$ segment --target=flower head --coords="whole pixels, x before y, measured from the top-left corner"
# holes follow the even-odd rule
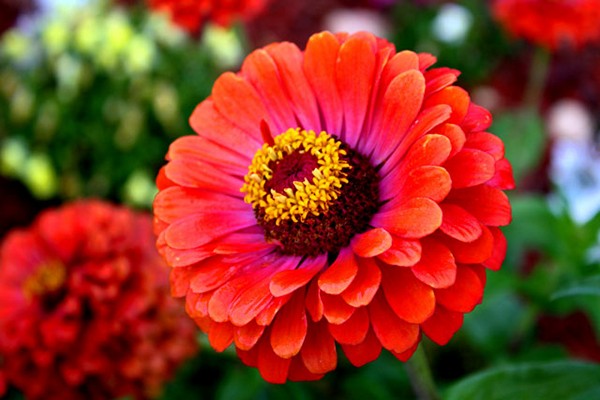
[[[256,15],[264,6],[267,0],[158,0],[147,0],[151,9],[161,12],[165,12],[175,24],[192,34],[198,34],[205,22],[210,21],[223,26],[231,24],[234,19],[240,17],[245,19]]]
[[[318,379],[337,365],[337,342],[352,364],[359,366],[377,358],[383,347],[404,361],[414,353],[423,332],[440,345],[446,343],[462,324],[463,314],[471,311],[482,299],[486,269],[500,269],[507,244],[498,226],[510,223],[510,204],[502,190],[514,187],[512,172],[499,138],[484,131],[492,124],[489,112],[471,102],[467,91],[453,85],[459,72],[448,68],[430,69],[435,57],[408,51],[396,52],[392,44],[365,32],[349,35],[324,32],[311,37],[304,52],[291,43],[277,43],[250,53],[238,73],[224,73],[215,83],[211,96],[197,106],[189,121],[198,135],[179,138],[172,144],[157,180],[159,191],[154,204],[158,249],[171,266],[172,294],[186,297],[186,310],[205,333],[214,348],[221,351],[233,343],[244,363],[257,367],[266,381]]]
[[[570,47],[579,48],[591,42],[596,42],[600,40],[600,26],[597,22],[600,18],[600,0],[495,0],[492,6],[492,11],[505,29],[515,36],[524,38],[552,50],[556,50],[563,47]]]
[[[7,382],[22,390],[28,399],[87,399],[114,398],[127,395],[144,398],[155,394],[180,363],[195,352],[195,328],[183,312],[183,306],[169,296],[167,268],[154,248],[151,217],[97,201],[82,201],[42,213],[30,228],[9,233],[2,246],[0,254],[0,353]]]

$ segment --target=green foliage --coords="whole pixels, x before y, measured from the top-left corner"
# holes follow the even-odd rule
[[[576,361],[558,361],[560,362],[506,365],[494,368],[474,375],[460,382],[449,389],[444,399],[449,400],[510,400],[514,399],[527,400],[543,399],[548,400],[559,400],[593,398],[588,396],[593,393],[597,393],[600,388],[600,366]]]

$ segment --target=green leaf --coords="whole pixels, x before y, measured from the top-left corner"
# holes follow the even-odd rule
[[[564,400],[580,398],[587,393],[597,393],[600,387],[600,366],[577,361],[567,360],[548,363],[531,363],[508,365],[495,368],[470,376],[451,387],[447,392],[445,398],[447,400],[511,400],[515,399],[524,400],[535,400],[539,399],[550,400]]]
[[[600,296],[600,275],[587,278],[566,287],[558,290],[552,295],[551,300],[555,300],[567,297],[587,295]]]
[[[496,116],[493,127],[491,131],[503,139],[505,146],[506,157],[512,164],[514,176],[518,186],[524,176],[538,166],[543,155],[545,138],[543,124],[539,114],[530,110],[519,110],[514,112]]]

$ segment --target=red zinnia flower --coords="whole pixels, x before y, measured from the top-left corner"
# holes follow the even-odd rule
[[[250,53],[238,74],[227,72],[215,82],[211,96],[197,106],[189,121],[198,135],[179,138],[169,147],[168,162],[156,178],[160,190],[154,204],[158,248],[172,267],[172,293],[186,297],[187,310],[219,352],[234,343],[244,363],[257,367],[268,382],[316,379],[337,366],[336,341],[353,364],[359,366],[377,358],[383,346],[401,360],[407,360],[417,347],[422,331],[437,343],[445,344],[462,324],[463,316],[482,300],[486,268],[500,269],[507,244],[498,226],[510,223],[510,205],[502,189],[513,188],[512,174],[501,140],[486,131],[492,121],[488,111],[472,103],[466,91],[453,85],[459,72],[448,68],[427,69],[436,61],[433,55],[394,50],[393,45],[370,34],[336,35],[326,32],[311,36],[304,53],[291,43],[278,43]]]
[[[155,250],[151,217],[96,201],[83,201],[42,213],[29,229],[13,231],[7,235],[0,251],[0,353],[7,382],[22,390],[28,399],[104,399],[130,395],[141,398],[155,394],[183,360],[195,352],[195,328],[183,311],[183,306],[169,296],[167,267]]]
[[[523,38],[555,51],[563,46],[580,47],[590,42],[600,40],[600,0],[496,0],[493,4],[493,12],[502,25],[513,35]]]
[[[205,22],[209,20],[220,25],[227,26],[236,18],[248,19],[257,14],[264,6],[267,0],[147,0],[150,7],[154,10],[168,14],[174,23],[192,34],[197,34]]]

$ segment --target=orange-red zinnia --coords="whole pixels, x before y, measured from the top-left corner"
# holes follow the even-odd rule
[[[169,295],[168,268],[155,250],[151,217],[97,201],[81,201],[42,213],[30,228],[9,232],[0,250],[0,364],[8,384],[17,386],[29,399],[104,399],[128,396],[143,398],[154,396],[180,363],[195,352],[195,327],[183,310],[183,306]]]
[[[238,73],[225,72],[214,84],[211,96],[197,106],[189,122],[198,135],[175,139],[157,179],[159,191],[154,204],[158,248],[172,268],[171,273],[172,294],[186,297],[186,310],[208,336],[211,345],[219,352],[234,343],[241,360],[257,369],[270,382],[317,379],[337,366],[337,344],[356,367],[376,359],[383,347],[404,361],[414,353],[423,332],[440,345],[446,343],[462,324],[463,314],[471,311],[482,299],[487,269],[500,269],[507,243],[498,227],[511,222],[510,204],[502,190],[514,187],[512,172],[501,141],[486,130],[492,121],[488,111],[472,103],[467,92],[454,84],[459,72],[448,68],[430,69],[435,57],[408,51],[396,52],[393,45],[368,33],[349,35],[324,32],[311,36],[304,52],[291,43],[276,43],[249,54]]]
[[[492,10],[496,17],[509,32],[515,36],[523,38],[552,50],[556,50],[565,47],[571,47],[578,48],[592,42],[600,42],[600,0],[495,0],[492,6]]]

